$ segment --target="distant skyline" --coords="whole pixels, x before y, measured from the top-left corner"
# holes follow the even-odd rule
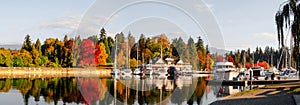
[[[62,39],[65,34],[69,35],[70,37],[74,36],[74,32],[80,24],[82,18],[95,1],[93,0],[83,0],[75,1],[69,0],[61,1],[57,0],[47,1],[29,0],[25,1],[19,0],[14,1],[2,1],[0,5],[2,9],[0,11],[1,15],[0,34],[2,37],[0,40],[0,44],[22,44],[24,38],[28,33],[34,41],[38,38],[45,40],[46,38],[53,37]],[[278,49],[278,44],[274,16],[278,9],[280,4],[286,0],[250,0],[246,1],[234,0],[203,0],[211,10],[215,17],[221,30],[226,50],[246,49],[250,47],[252,51],[257,46],[264,48],[266,46],[270,46]],[[148,34],[159,34],[164,33],[171,36],[177,35],[187,39],[186,35],[195,39],[199,35],[203,35],[203,32],[193,28],[193,25],[188,22],[184,16],[172,11],[166,15],[166,12],[172,10],[171,8],[162,6],[149,4],[150,5],[138,5],[120,12],[119,14],[114,17],[114,21],[105,25],[109,35],[119,32],[120,31],[115,29],[122,29],[126,35],[129,31],[134,35],[140,35],[141,33]],[[137,16],[141,16],[150,14],[168,17],[174,17],[174,19],[165,20],[157,17],[146,18],[127,25],[127,27],[122,27],[121,25],[126,23],[126,21]],[[99,30],[99,25],[93,29],[86,29],[91,32],[86,32],[86,35],[98,34],[94,32]],[[158,12],[149,13],[152,11],[145,13],[143,8],[151,8],[152,10]],[[175,22],[179,20],[178,24],[174,25]],[[105,19],[109,17],[98,17]],[[129,13],[135,13],[133,15]],[[156,24],[158,22],[161,24]]]

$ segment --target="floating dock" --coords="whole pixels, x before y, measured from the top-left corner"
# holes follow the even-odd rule
[[[208,80],[206,81],[207,85],[215,85],[230,86],[235,86],[233,85],[241,86],[256,85],[260,85],[275,84],[287,83],[292,82],[299,82],[300,80],[261,80],[245,81],[241,81],[225,80]]]

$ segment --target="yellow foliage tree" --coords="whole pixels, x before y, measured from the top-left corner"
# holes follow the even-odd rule
[[[97,52],[96,52],[96,56],[98,61],[98,64],[103,65],[107,64],[106,63],[106,59],[108,58],[108,53],[107,55],[104,43],[100,43],[99,46],[99,48]],[[98,55],[97,53],[99,51],[100,51]]]
[[[162,44],[162,48],[164,49],[164,48],[168,47],[169,43],[170,43],[167,37],[165,37],[167,36],[163,34],[159,36],[158,43],[161,44]]]
[[[198,55],[199,65],[200,63],[199,67],[200,65],[200,70],[206,69],[205,68],[206,64],[205,66],[206,60],[206,55],[205,57],[201,50],[199,50],[197,51]]]
[[[130,68],[135,68],[137,64],[137,62],[135,58],[131,59],[130,60]]]

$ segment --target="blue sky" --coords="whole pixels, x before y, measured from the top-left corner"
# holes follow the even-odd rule
[[[73,36],[79,34],[82,36],[88,36],[92,34],[97,34],[103,23],[108,23],[103,26],[107,29],[109,35],[114,35],[114,34],[122,31],[126,33],[130,32],[137,37],[142,33],[149,35],[155,35],[163,33],[172,37],[180,36],[186,39],[190,37],[195,38],[200,35],[207,42],[215,43],[212,39],[218,40],[220,38],[205,38],[210,35],[202,36],[208,33],[206,33],[197,26],[184,12],[180,12],[179,9],[186,9],[189,14],[196,15],[202,13],[201,5],[195,5],[194,9],[200,9],[189,12],[188,7],[193,7],[194,3],[182,2],[174,2],[174,4],[183,4],[182,8],[177,9],[170,6],[152,3],[137,4],[132,6],[128,6],[116,12],[117,9],[123,7],[120,5],[135,0],[113,2],[115,1],[97,1],[96,4],[94,0],[79,0],[75,1],[67,0],[62,1],[56,0],[47,1],[31,0],[21,1],[23,0],[16,0],[12,1],[3,1],[0,5],[1,21],[0,28],[0,34],[2,37],[0,40],[0,44],[21,44],[26,34],[30,34],[33,40],[39,38],[42,40],[49,37],[55,37],[62,38],[66,34]],[[274,15],[279,8],[279,6],[284,0],[227,0],[203,0],[211,13],[212,13],[223,37],[224,43],[227,50],[245,49],[249,47],[253,49],[257,46],[265,47],[266,46],[271,46],[277,48],[278,44],[274,19]],[[210,19],[213,17],[204,17],[207,15],[199,15],[202,21],[199,23],[205,29],[205,21]],[[115,15],[110,15],[115,12]],[[161,0],[165,2],[168,0]]]
[[[209,4],[218,21],[224,36],[225,44],[227,49],[243,48],[248,47],[253,48],[257,46],[265,47],[266,46],[270,46],[278,48],[278,44],[277,39],[274,15],[278,10],[281,3],[286,0],[227,0],[223,0],[223,3],[219,0],[205,0],[206,3]]]

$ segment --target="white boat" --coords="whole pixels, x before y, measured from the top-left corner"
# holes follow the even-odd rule
[[[279,70],[275,67],[271,67],[268,72],[271,73],[275,73],[275,75],[279,75],[280,74]]]
[[[167,70],[168,70],[169,67],[175,67],[178,72],[179,72],[183,70],[190,70],[192,69],[192,65],[190,63],[184,62],[181,60],[180,60],[176,62],[173,62],[176,60],[172,58],[167,58],[163,59],[162,50],[162,45],[161,48],[161,55],[160,57],[156,57],[152,59],[150,59],[149,64],[146,65],[146,69],[149,70],[153,70],[149,72],[154,72],[152,73],[157,75],[162,74],[168,74]]]
[[[216,62],[215,67],[214,65],[215,79],[218,80],[234,80],[237,76],[238,78],[239,73],[235,67],[234,66],[232,62],[228,62],[227,61],[223,62]]]
[[[252,68],[253,78],[251,79],[260,80],[265,80],[267,76],[265,73],[266,73],[264,67],[256,66],[258,67],[252,67],[251,70]]]
[[[133,73],[135,75],[141,75],[142,73],[140,69],[138,68],[136,68]]]
[[[213,67],[216,69],[213,69],[217,72],[221,72],[232,71],[237,71],[237,70],[234,66],[232,62],[228,62],[224,61],[226,62],[216,62],[215,66]]]
[[[273,78],[274,80],[278,78],[275,78],[275,76],[277,76],[281,73],[279,71],[276,67],[272,67],[267,71],[265,71],[265,76],[268,77],[264,80],[271,79]],[[274,77],[271,76],[273,75]],[[272,74],[274,73],[274,75]]]
[[[281,79],[298,79],[299,75],[298,71],[292,68],[291,69],[287,69],[280,74],[278,78]]]

